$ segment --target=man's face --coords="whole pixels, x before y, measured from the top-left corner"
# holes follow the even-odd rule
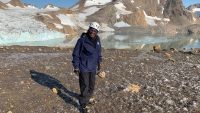
[[[90,37],[95,38],[98,32],[97,30],[91,27],[90,27],[88,31]]]

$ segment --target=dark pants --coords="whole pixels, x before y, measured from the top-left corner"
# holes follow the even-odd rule
[[[79,102],[82,107],[85,107],[89,102],[89,100],[93,94],[94,89],[95,85],[95,79],[96,73],[94,72],[81,72],[79,75],[79,81],[81,96],[80,94]]]

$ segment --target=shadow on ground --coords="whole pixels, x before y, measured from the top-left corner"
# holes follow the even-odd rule
[[[79,104],[74,100],[78,100],[79,95],[75,93],[70,91],[63,86],[60,82],[60,81],[54,78],[47,74],[38,72],[34,70],[30,70],[31,77],[33,80],[41,85],[45,86],[51,89],[54,88],[56,88],[58,90],[58,94],[60,98],[62,98],[65,102],[73,105],[78,108],[80,112],[81,112],[81,110]],[[74,98],[76,99],[73,99]]]

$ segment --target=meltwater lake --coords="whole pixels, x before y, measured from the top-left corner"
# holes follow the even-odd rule
[[[194,35],[181,35],[171,36],[155,35],[151,35],[131,34],[123,34],[123,35],[111,33],[100,33],[99,35],[101,39],[102,47],[106,49],[133,49],[152,50],[152,47],[155,45],[160,45],[162,49],[168,49],[172,48],[181,49],[185,48],[186,49],[196,48],[200,48],[200,36],[198,35],[192,36]],[[77,36],[73,38],[58,38],[42,41],[36,41],[30,40],[32,41],[24,40],[26,41],[15,42],[15,40],[10,40],[9,42],[5,43],[6,38],[2,41],[0,37],[0,42],[4,42],[3,44],[0,43],[1,46],[10,46],[14,45],[29,46],[41,46],[58,47],[73,48],[79,36]]]

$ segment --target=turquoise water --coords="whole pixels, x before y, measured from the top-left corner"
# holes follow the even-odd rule
[[[133,35],[128,34],[130,35],[111,35],[106,38],[102,40],[102,44],[104,48],[108,48],[125,49],[137,49],[150,50],[152,49],[154,45],[160,45],[162,49],[168,49],[172,48],[183,49],[183,48],[187,49],[196,48],[200,48],[200,36],[182,36],[180,35],[171,37],[169,36],[161,36],[137,35]]]
[[[139,35],[134,34],[120,35],[116,35],[112,33],[102,33],[104,34],[99,34],[101,38],[102,46],[103,47],[107,49],[134,49],[151,50],[154,45],[160,45],[162,49],[166,49],[175,48],[180,49],[187,48],[185,49],[196,48],[200,48],[200,36],[179,36],[181,35],[171,37],[169,36],[163,36]],[[43,46],[56,47],[60,47],[73,48],[79,36],[72,38],[59,38],[43,41],[27,41],[23,42],[13,43],[6,44],[6,46],[16,45],[29,46]]]

